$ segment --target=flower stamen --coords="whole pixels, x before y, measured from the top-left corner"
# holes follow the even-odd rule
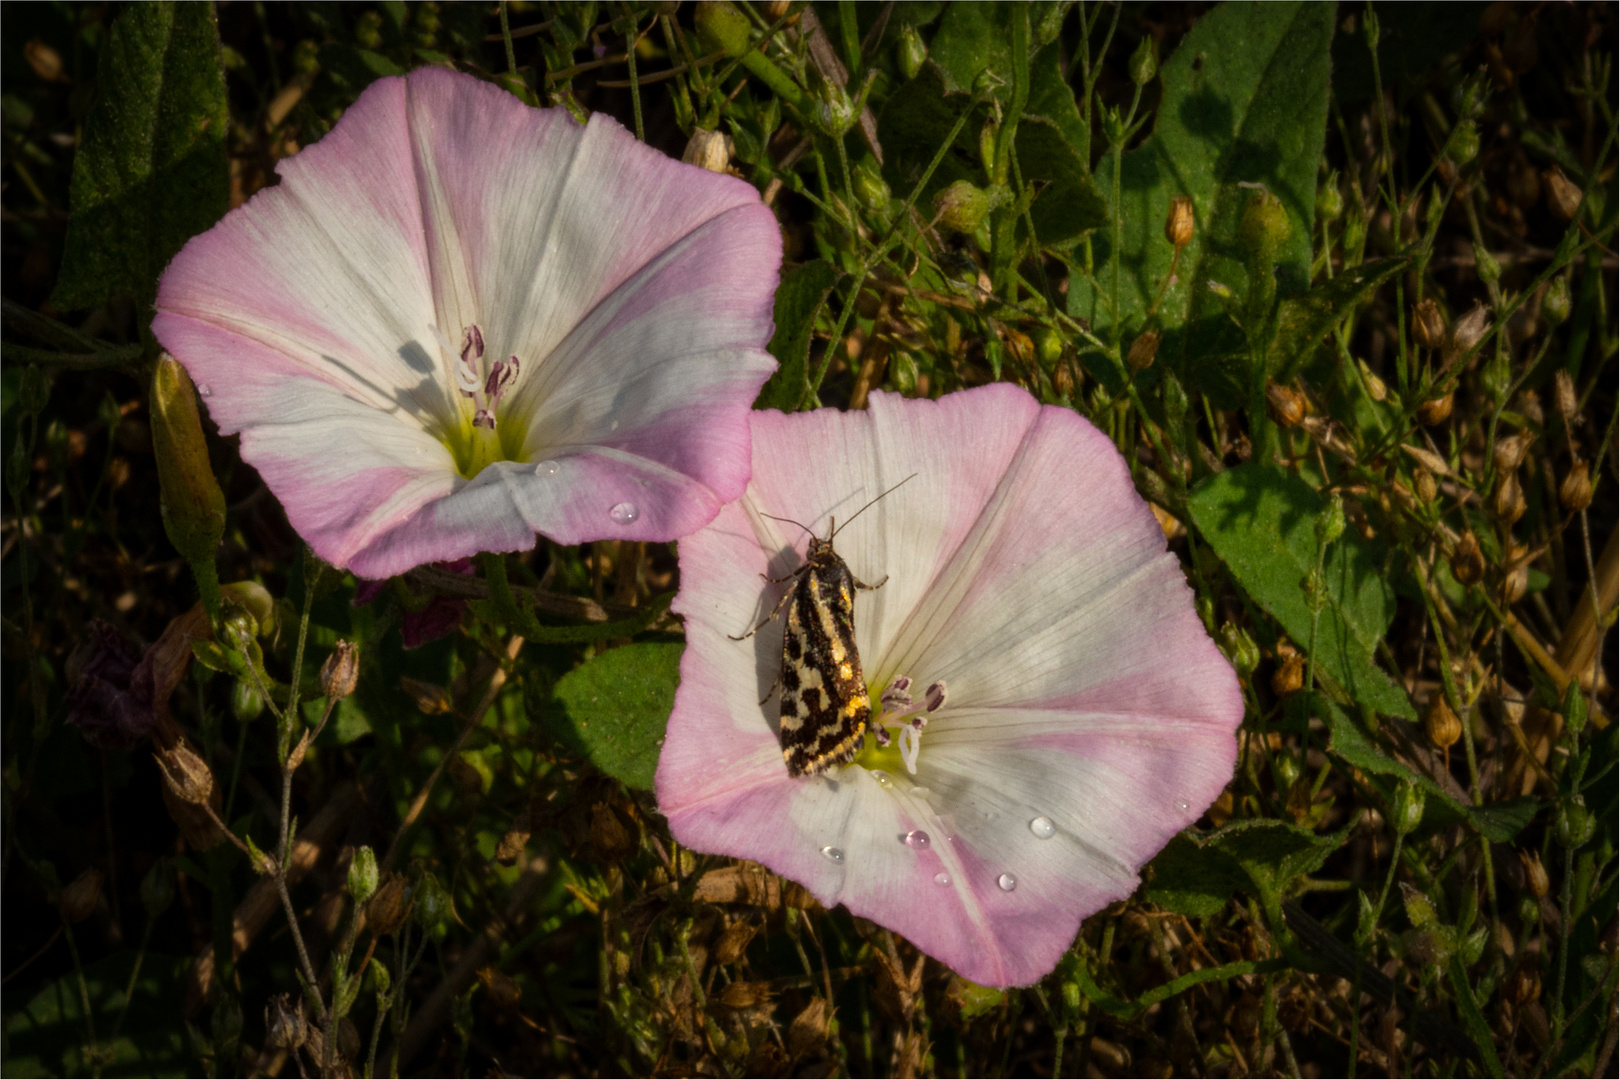
[[[920,704],[914,701],[910,693],[913,680],[905,675],[894,677],[880,696],[881,713],[870,729],[880,748],[888,748],[891,739],[886,728],[893,726],[899,727],[899,754],[909,774],[916,775],[922,731],[926,725],[930,714],[939,711],[946,699],[946,687],[944,681],[937,681],[929,685]]]

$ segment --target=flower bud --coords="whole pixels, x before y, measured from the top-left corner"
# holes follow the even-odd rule
[[[1247,677],[1252,674],[1260,660],[1259,650],[1252,638],[1243,628],[1234,623],[1227,622],[1220,628],[1219,639],[1220,647],[1240,676]]]
[[[979,135],[979,150],[980,160],[987,176],[994,176],[996,172],[996,146],[999,128],[993,117],[987,120],[981,128]]]
[[[239,679],[233,683],[231,694],[231,711],[236,720],[241,723],[250,723],[264,712],[265,701],[257,686],[249,680]]]
[[[890,359],[888,374],[889,381],[895,390],[903,394],[909,394],[915,391],[919,372],[914,356],[908,352],[895,352]]]
[[[1445,150],[1445,156],[1458,166],[1465,165],[1477,156],[1479,149],[1479,135],[1477,127],[1472,120],[1464,120],[1454,129],[1447,143]]]
[[[1454,401],[1454,393],[1449,392],[1444,395],[1424,402],[1419,405],[1417,412],[1417,419],[1426,426],[1436,426],[1445,422],[1452,413]]]
[[[1419,499],[1425,503],[1432,503],[1438,494],[1438,484],[1434,475],[1426,469],[1419,467],[1414,473],[1414,488]]]
[[[1566,475],[1559,488],[1559,502],[1567,512],[1576,513],[1586,509],[1590,505],[1593,494],[1593,486],[1589,476],[1589,466],[1585,460],[1577,460]]]
[[[58,902],[58,910],[64,921],[71,924],[82,922],[93,914],[100,899],[104,875],[95,867],[88,867],[72,882],[62,890]]]
[[[1292,388],[1276,383],[1269,383],[1265,391],[1269,414],[1276,423],[1285,428],[1296,428],[1306,417],[1308,411],[1306,400],[1302,394]]]
[[[1285,697],[1298,691],[1303,687],[1305,666],[1304,657],[1296,651],[1283,657],[1273,674],[1271,685],[1274,693],[1280,697]]]
[[[1157,72],[1158,66],[1155,41],[1151,35],[1144,35],[1130,59],[1128,68],[1131,80],[1137,87],[1143,87],[1152,81]]]
[[[695,128],[689,139],[681,158],[684,163],[696,165],[714,173],[727,173],[732,155],[732,140],[720,131]]]
[[[177,551],[190,563],[210,606],[217,606],[214,561],[225,523],[225,500],[209,462],[208,450],[197,409],[195,391],[185,368],[165,353],[154,367],[150,403],[152,444],[159,475],[161,512],[166,533]]]
[[[1392,808],[1391,824],[1399,836],[1409,834],[1417,828],[1422,819],[1425,800],[1424,792],[1415,782],[1405,781],[1397,790]]]
[[[199,806],[208,803],[214,788],[214,780],[206,763],[183,741],[154,755],[164,779],[165,785],[181,802]]]
[[[1462,723],[1447,702],[1443,693],[1436,692],[1429,704],[1424,720],[1426,733],[1433,744],[1442,749],[1446,749],[1455,744],[1462,734]]]
[[[1549,210],[1562,220],[1569,221],[1573,219],[1580,205],[1583,193],[1579,187],[1569,180],[1559,167],[1555,166],[1542,173],[1543,186]]]
[[[1542,299],[1541,313],[1550,328],[1554,328],[1563,323],[1570,315],[1572,305],[1567,277],[1561,275],[1552,279]]]
[[[256,582],[245,580],[220,586],[221,600],[246,615],[250,621],[248,631],[251,636],[265,637],[275,632],[278,618],[274,599],[265,587]]]
[[[1282,202],[1268,191],[1261,190],[1244,207],[1239,227],[1239,240],[1255,261],[1269,263],[1274,261],[1276,252],[1291,234],[1291,224]]]
[[[944,189],[935,197],[934,206],[936,219],[947,228],[960,233],[971,235],[985,219],[990,209],[990,198],[988,193],[965,180],[958,180]]]
[[[390,874],[377,890],[365,907],[367,923],[376,935],[387,936],[397,933],[410,913],[410,903],[404,877],[398,874]]]
[[[1375,11],[1369,7],[1363,14],[1363,35],[1369,49],[1374,51],[1378,48],[1380,37],[1380,25]]]
[[[697,5],[694,19],[700,40],[706,52],[721,51],[729,58],[740,57],[749,50],[751,31],[748,17],[728,0],[704,0]]]
[[[1571,850],[1580,848],[1590,840],[1595,830],[1595,818],[1586,806],[1584,798],[1578,794],[1564,799],[1561,805],[1557,826],[1557,836],[1561,845]]]
[[[853,171],[853,185],[857,197],[868,212],[880,216],[886,216],[892,195],[891,190],[875,163],[868,159],[863,159]]]
[[[1470,312],[1452,324],[1441,347],[1442,367],[1448,370],[1473,349],[1483,338],[1490,324],[1489,309],[1482,304],[1476,304]]]
[[[1124,141],[1125,131],[1124,118],[1118,107],[1111,106],[1102,110],[1100,119],[1106,145],[1110,147],[1117,147]]]
[[[1335,221],[1343,211],[1344,199],[1340,188],[1338,171],[1334,169],[1318,187],[1315,202],[1315,212],[1318,219],[1325,222]]]
[[[897,59],[902,74],[907,81],[916,78],[928,56],[928,47],[914,25],[907,25],[901,30],[897,47]]]
[[[424,872],[414,890],[415,907],[413,914],[419,924],[425,929],[430,931],[441,925],[451,912],[451,897],[442,884],[431,872]]]
[[[357,905],[365,903],[376,891],[378,883],[378,867],[375,855],[370,846],[364,845],[356,850],[350,864],[347,883],[351,895]]]
[[[1535,438],[1534,433],[1527,429],[1511,435],[1500,438],[1493,449],[1493,461],[1498,472],[1509,472],[1518,468],[1523,462],[1530,446]]]
[[[1133,341],[1128,352],[1127,360],[1132,369],[1143,370],[1151,366],[1156,356],[1160,341],[1160,335],[1155,331],[1148,330],[1144,332]]]
[[[1572,379],[1567,371],[1560,369],[1555,374],[1555,402],[1557,409],[1567,429],[1575,426],[1578,414],[1578,400]]]
[[[1548,874],[1537,852],[1520,851],[1517,854],[1525,874],[1526,884],[1532,894],[1538,899],[1547,895],[1550,885]]]
[[[1342,495],[1336,491],[1330,497],[1328,508],[1316,525],[1316,533],[1318,541],[1323,544],[1332,544],[1343,534],[1345,526],[1345,515]]]
[[[823,79],[816,88],[815,122],[826,134],[835,139],[842,138],[854,125],[858,116],[854,104],[844,87],[833,81]]]
[[[156,919],[168,909],[175,896],[175,885],[173,873],[165,859],[156,860],[142,880],[139,887],[139,894],[142,905],[149,919]]]
[[[283,993],[272,998],[266,1009],[266,1043],[269,1048],[289,1052],[295,1051],[304,1044],[309,1035],[309,1025],[303,1014],[301,999],[296,1001],[292,995]]]
[[[1193,238],[1195,231],[1194,207],[1191,198],[1184,196],[1174,196],[1168,211],[1164,230],[1166,239],[1177,249],[1184,247]]]
[[[1445,322],[1438,305],[1432,298],[1426,298],[1413,307],[1411,320],[1413,337],[1420,347],[1431,350],[1440,347],[1445,338]]]
[[[1481,280],[1487,284],[1493,284],[1499,280],[1501,275],[1501,267],[1499,262],[1483,245],[1475,244],[1472,249],[1477,274]]]
[[[1455,579],[1464,586],[1472,585],[1482,579],[1485,567],[1484,559],[1476,535],[1471,531],[1465,531],[1458,540],[1450,559],[1450,568]]]
[[[354,644],[340,639],[320,670],[319,680],[323,695],[332,700],[339,700],[353,693],[358,677],[358,650]]]
[[[1043,328],[1036,336],[1036,350],[1041,367],[1048,372],[1052,371],[1063,356],[1065,343],[1062,333],[1054,328]]]
[[[1388,396],[1387,386],[1382,379],[1369,368],[1364,361],[1357,360],[1358,367],[1365,382],[1368,394],[1377,402],[1384,402]]]
[[[1494,516],[1505,525],[1510,527],[1522,517],[1528,508],[1517,472],[1501,474],[1491,501],[1491,510]]]

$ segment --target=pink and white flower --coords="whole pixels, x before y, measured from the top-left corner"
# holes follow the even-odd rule
[[[537,110],[470,76],[429,68],[369,86],[328,136],[277,167],[281,180],[185,246],[161,279],[153,332],[191,374],[223,434],[241,433],[241,451],[285,506],[291,522],[322,558],[368,578],[388,577],[422,563],[531,547],[537,531],[565,545],[606,537],[666,542],[704,525],[747,484],[749,451],[748,408],[775,363],[765,351],[781,252],[777,223],[749,184],[667,159],[600,115],[581,126],[563,110]]]
[[[1204,631],[1178,563],[1111,441],[1073,411],[1041,406],[1022,390],[1001,383],[927,402],[874,393],[868,412],[753,416],[753,475],[745,496],[680,545],[681,592],[672,607],[685,617],[687,639],[680,684],[657,774],[657,796],[675,837],[696,850],[755,860],[807,886],[819,900],[881,923],[975,982],[998,986],[1029,984],[1050,970],[1070,945],[1083,917],[1135,890],[1140,868],[1178,831],[1196,820],[1230,779],[1243,703],[1235,674]],[[789,778],[776,735],[777,695],[760,704],[782,667],[780,620],[738,642],[792,584],[762,585],[802,564],[808,536],[785,517],[826,535],[830,517],[843,521],[865,502],[914,472],[916,477],[874,504],[837,536],[837,550],[860,580],[887,583],[855,597],[857,644],[873,700],[902,736],[882,748],[871,738],[854,764],[821,777]]]

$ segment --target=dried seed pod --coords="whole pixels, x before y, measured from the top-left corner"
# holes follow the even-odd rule
[[[712,172],[727,173],[732,155],[732,139],[720,131],[697,128],[693,132],[683,152],[681,161],[695,165]]]
[[[787,1039],[789,1052],[797,1060],[820,1052],[825,1048],[828,1038],[828,1027],[832,1012],[825,998],[815,997],[791,1022]]]
[[[207,804],[214,790],[214,780],[206,763],[184,743],[180,743],[155,755],[166,786],[179,800],[189,804],[200,805]]]
[[[1559,488],[1560,503],[1567,512],[1576,513],[1586,509],[1591,504],[1593,493],[1593,486],[1589,476],[1589,464],[1583,460],[1577,460],[1566,475]]]
[[[1512,526],[1521,518],[1528,508],[1517,472],[1512,472],[1501,475],[1491,501],[1491,510],[1494,516],[1505,525]]]
[[[1454,392],[1449,392],[1444,395],[1424,402],[1420,405],[1417,411],[1417,419],[1426,426],[1437,426],[1444,423],[1451,415],[1454,402]]]
[[[1185,196],[1174,196],[1171,201],[1165,225],[1165,238],[1177,249],[1184,247],[1194,237],[1195,227],[1192,199]]]
[[[396,933],[404,923],[410,912],[410,905],[404,877],[398,874],[390,874],[367,903],[366,908],[367,923],[377,936],[387,936]]]
[[[1431,502],[1438,496],[1438,484],[1434,475],[1426,469],[1419,467],[1414,474],[1414,488],[1419,499],[1426,503]]]
[[[1155,331],[1150,330],[1143,333],[1134,340],[1128,352],[1128,362],[1133,369],[1143,370],[1151,366],[1156,356],[1160,341],[1160,335]]]
[[[1525,874],[1526,884],[1533,895],[1539,899],[1547,895],[1550,887],[1548,874],[1537,852],[1520,850],[1518,856]]]
[[[1450,558],[1450,568],[1455,579],[1465,586],[1475,584],[1483,577],[1485,562],[1476,535],[1471,531],[1466,531],[1460,537]]]
[[[1501,472],[1510,472],[1518,468],[1523,462],[1529,446],[1534,442],[1535,436],[1532,431],[1523,430],[1514,434],[1498,439],[1493,450],[1493,459],[1496,469]]]
[[[1273,691],[1280,697],[1293,694],[1303,687],[1305,666],[1304,657],[1297,652],[1284,656],[1274,672],[1271,683]]]
[[[303,1014],[302,1001],[296,999],[290,994],[283,993],[272,998],[266,1008],[266,1044],[271,1048],[291,1052],[302,1046],[309,1036],[309,1025]]]
[[[1489,308],[1482,304],[1477,304],[1466,315],[1452,323],[1441,345],[1442,369],[1449,370],[1482,340],[1490,324]]]
[[[100,899],[104,877],[100,870],[89,866],[72,882],[62,890],[58,902],[58,910],[64,921],[71,924],[82,922],[93,914]]]
[[[1528,572],[1529,568],[1528,545],[1514,544],[1509,547],[1501,589],[1502,599],[1505,604],[1510,605],[1515,603],[1523,597],[1528,590]]]
[[[1461,721],[1446,701],[1443,693],[1436,693],[1429,704],[1424,720],[1426,733],[1433,744],[1442,749],[1446,749],[1455,744],[1462,734]]]
[[[1580,207],[1583,191],[1567,177],[1559,167],[1555,166],[1542,173],[1543,186],[1549,210],[1563,221],[1571,221]]]
[[[1445,340],[1446,332],[1446,324],[1438,305],[1433,299],[1426,298],[1414,306],[1411,317],[1413,337],[1422,348],[1432,350],[1440,347]]]
[[[353,693],[358,679],[358,650],[354,644],[340,639],[320,670],[319,679],[323,694],[331,700],[339,700]]]
[[[1566,371],[1561,369],[1556,372],[1554,382],[1556,407],[1566,426],[1571,428],[1576,424],[1578,415],[1578,399],[1572,379]]]
[[[1307,402],[1304,396],[1292,388],[1276,383],[1270,383],[1265,389],[1268,411],[1274,421],[1284,428],[1293,428],[1299,426],[1308,413]]]

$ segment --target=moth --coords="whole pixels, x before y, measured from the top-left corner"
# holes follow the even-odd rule
[[[811,533],[805,563],[785,577],[765,580],[774,584],[796,581],[771,612],[748,633],[731,639],[741,641],[755,634],[787,607],[783,638],[783,661],[777,681],[781,688],[778,735],[789,774],[794,777],[820,775],[855,760],[871,722],[871,704],[856,644],[853,602],[855,591],[880,589],[889,576],[870,586],[856,578],[832,544],[840,528],[831,520],[825,541],[797,521],[775,517]],[[846,527],[867,508],[909,480],[910,475],[860,508],[844,522]]]

